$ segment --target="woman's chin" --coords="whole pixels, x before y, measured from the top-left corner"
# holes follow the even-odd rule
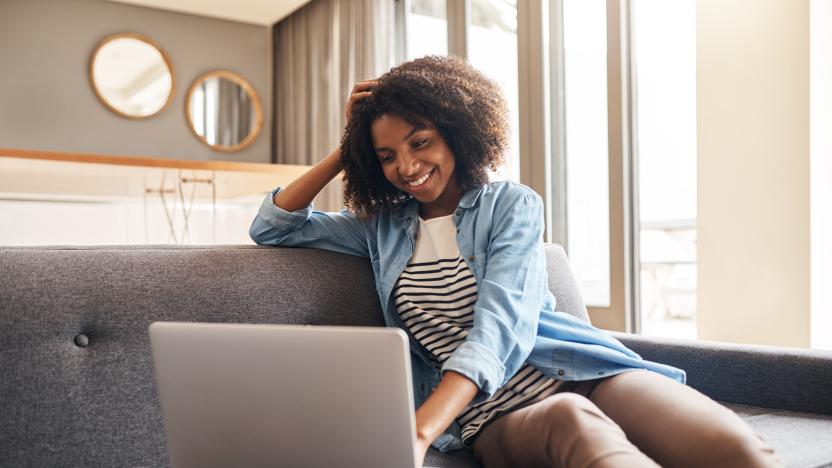
[[[435,202],[439,199],[443,192],[447,187],[446,185],[442,185],[440,179],[434,180],[432,176],[425,185],[425,186],[415,190],[408,189],[404,191],[423,204],[427,204]],[[400,186],[400,189],[405,188]]]
[[[434,202],[437,198],[437,197],[432,195],[432,194],[421,192],[423,193],[411,193],[412,196],[421,203],[424,204],[430,203]]]
[[[406,189],[407,190],[402,190],[414,198],[423,203],[428,203],[434,201],[438,196],[434,193],[435,191],[429,188],[426,190],[418,190],[414,191]],[[402,189],[402,187],[399,188]]]

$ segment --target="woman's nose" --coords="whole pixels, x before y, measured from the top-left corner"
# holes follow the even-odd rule
[[[401,163],[399,166],[399,171],[401,176],[406,177],[417,175],[419,170],[420,166],[418,159],[407,153],[403,153],[400,159]]]

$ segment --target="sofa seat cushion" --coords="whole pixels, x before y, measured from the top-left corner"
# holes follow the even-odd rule
[[[832,416],[768,409],[741,405],[725,404],[751,426],[773,448],[786,467],[793,468],[809,468],[832,467]]]

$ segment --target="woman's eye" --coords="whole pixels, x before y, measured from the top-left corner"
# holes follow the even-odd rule
[[[427,139],[422,139],[414,141],[413,146],[415,148],[419,148],[426,145],[427,144],[429,140]]]
[[[388,154],[384,154],[379,157],[380,161],[383,163],[387,162],[392,161],[393,157],[392,155]]]

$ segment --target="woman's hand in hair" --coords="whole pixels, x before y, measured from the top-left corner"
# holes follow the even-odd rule
[[[350,119],[353,105],[360,100],[370,95],[372,90],[377,85],[377,80],[375,79],[358,82],[352,89],[345,109],[345,117],[348,122]]]
[[[311,202],[325,186],[341,172],[341,151],[339,146],[328,156],[319,162],[313,167],[274,196],[273,201],[274,205],[287,211],[295,211],[309,206]],[[350,118],[353,104],[370,95],[372,89],[377,85],[377,79],[358,82],[353,88],[345,109],[347,120]]]

